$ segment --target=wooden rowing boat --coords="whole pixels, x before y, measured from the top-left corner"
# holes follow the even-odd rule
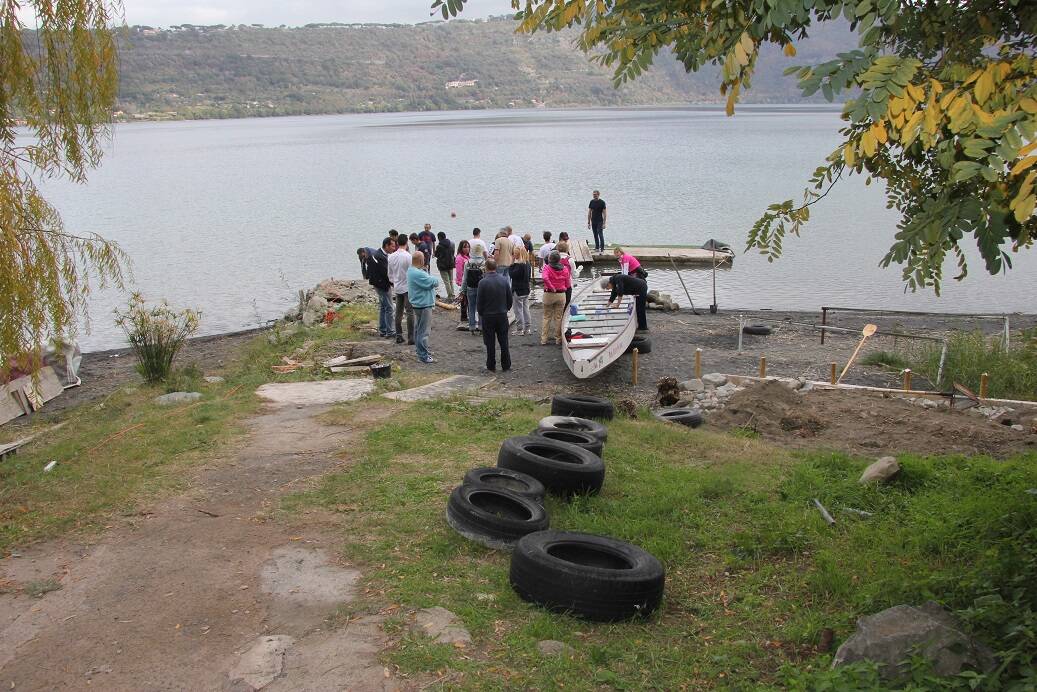
[[[578,306],[579,314],[574,316],[568,308],[562,322],[563,335],[570,329],[573,336],[580,335],[585,337],[563,341],[563,359],[573,374],[582,379],[593,377],[601,372],[625,353],[633,339],[637,327],[633,296],[623,296],[619,308],[606,308],[611,291],[601,288],[596,280],[577,288],[572,296],[572,305]]]

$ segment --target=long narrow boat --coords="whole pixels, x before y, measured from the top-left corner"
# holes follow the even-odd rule
[[[573,336],[580,335],[584,338],[574,338],[563,342],[563,359],[573,374],[582,379],[596,376],[625,353],[633,339],[636,329],[636,317],[634,313],[634,296],[624,296],[619,308],[606,308],[611,291],[600,288],[597,280],[593,280],[575,290],[571,302],[580,311],[574,316],[571,310],[567,310],[562,322],[563,335],[571,330]]]

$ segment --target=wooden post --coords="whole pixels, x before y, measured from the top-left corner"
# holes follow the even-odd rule
[[[903,370],[903,387],[904,391],[911,391],[912,372],[910,368]]]
[[[694,374],[696,379],[701,379],[702,375],[702,348],[697,348],[695,352],[694,361]]]
[[[761,355],[759,363],[759,377],[762,379],[766,378],[766,357]]]
[[[837,363],[834,362],[830,364],[830,383],[834,385],[837,383]]]
[[[978,397],[982,399],[987,398],[988,390],[989,374],[984,372],[981,375],[979,391]]]
[[[825,340],[826,331],[823,327],[827,325],[827,308],[823,306],[822,309],[822,317],[821,324],[822,326],[820,339],[820,343],[824,346]],[[833,380],[833,384],[835,383]]]
[[[632,368],[632,384],[637,385],[638,383],[638,375],[639,353],[639,349],[634,348],[632,352],[633,357]]]

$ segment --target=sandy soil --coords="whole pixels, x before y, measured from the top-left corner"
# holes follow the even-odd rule
[[[318,513],[285,520],[272,514],[281,496],[342,464],[345,451],[364,427],[392,414],[388,407],[373,409],[351,429],[327,426],[316,418],[325,408],[289,406],[269,411],[251,420],[251,434],[241,451],[197,470],[188,493],[161,502],[136,516],[120,518],[94,543],[57,542],[41,545],[0,561],[0,582],[10,587],[0,595],[0,686],[16,690],[85,689],[88,685],[105,690],[253,690],[269,678],[268,690],[395,689],[396,683],[376,658],[385,644],[378,617],[360,618],[338,628],[327,625],[336,608],[352,599],[360,571],[337,560],[334,524]],[[62,587],[36,600],[16,587],[40,579],[57,579]],[[277,651],[263,653],[264,640],[275,636],[290,645]]]
[[[1034,432],[1035,411],[1028,411],[1009,420],[1024,424],[1025,431],[1020,432],[976,414],[963,411],[923,409],[899,397],[885,397],[835,390],[816,390],[800,394],[773,380],[734,394],[724,410],[708,418],[708,425],[724,429],[740,427],[755,431],[765,439],[790,447],[835,449],[862,455],[912,453],[925,455],[942,453],[971,455],[986,454],[996,457],[1005,457],[1020,453],[1037,451],[1037,436]]]

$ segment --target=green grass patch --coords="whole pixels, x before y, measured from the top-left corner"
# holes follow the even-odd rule
[[[977,331],[956,333],[950,337],[944,369],[944,383],[960,382],[978,393],[982,373],[989,373],[988,396],[995,398],[1037,400],[1037,335],[1031,330],[1017,337],[1011,347],[1006,350],[1000,337],[988,337]],[[914,367],[934,382],[939,367],[941,347],[936,346],[926,349]]]
[[[829,674],[830,656],[814,651],[823,628],[832,627],[840,640],[852,632],[856,618],[899,603],[935,599],[960,612],[994,648],[1017,653],[1000,678],[976,683],[994,689],[1028,665],[1037,639],[1025,626],[1037,605],[1037,501],[1024,491],[1037,485],[1034,456],[1002,462],[986,458],[900,457],[904,471],[895,483],[880,488],[860,486],[856,481],[868,460],[824,453],[792,455],[755,440],[645,420],[617,419],[610,424],[605,488],[599,496],[546,502],[553,527],[606,534],[637,543],[657,556],[667,568],[666,598],[660,612],[647,621],[603,625],[552,614],[520,601],[508,584],[508,555],[469,543],[453,532],[443,520],[447,497],[468,468],[495,464],[499,443],[507,436],[527,433],[546,411],[527,402],[493,402],[476,407],[459,402],[413,405],[370,433],[349,469],[329,477],[316,489],[285,500],[289,510],[315,505],[339,513],[346,557],[364,564],[372,601],[353,604],[358,611],[394,603],[406,610],[441,605],[458,614],[473,634],[476,650],[457,651],[409,633],[401,620],[390,626],[399,643],[387,656],[405,673],[450,674],[447,685],[466,689],[539,688],[695,689],[710,688],[874,689],[874,671],[861,667]],[[542,658],[535,646],[542,639],[562,640],[575,649],[572,658]],[[810,501],[816,497],[836,516],[836,527],[826,525]],[[847,512],[846,507],[874,513],[870,519]]]
[[[895,371],[901,371],[912,366],[904,356],[895,352],[883,351],[870,353],[861,360],[862,364],[867,365],[884,368]]]
[[[135,513],[142,498],[181,487],[184,467],[211,458],[242,431],[238,424],[259,406],[253,390],[265,382],[303,380],[323,376],[312,369],[277,375],[270,368],[309,340],[313,350],[360,337],[354,325],[368,321],[375,313],[368,308],[350,308],[348,316],[329,328],[305,330],[271,344],[264,333],[251,341],[225,370],[203,373],[192,366],[175,370],[167,384],[128,386],[99,401],[90,402],[60,415],[67,424],[0,463],[0,552],[75,529],[101,528],[112,513]],[[159,407],[152,399],[171,390],[199,391],[204,396],[198,403],[170,407]],[[7,441],[47,427],[55,421],[37,423],[31,430],[9,427],[0,434],[0,441]],[[202,374],[221,374],[226,382],[214,385],[203,382]],[[50,461],[58,462],[50,472],[42,471]]]

